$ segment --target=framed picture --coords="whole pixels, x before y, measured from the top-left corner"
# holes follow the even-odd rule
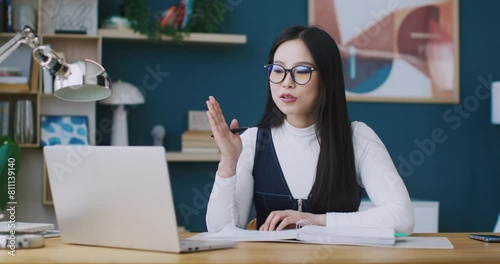
[[[309,23],[325,30],[334,38],[340,48],[347,99],[353,101],[424,103],[459,103],[459,65],[458,0],[309,0]]]
[[[66,116],[46,115],[42,115],[40,123],[41,125],[41,146],[54,145],[81,144],[85,145],[89,144],[89,139],[88,116]]]

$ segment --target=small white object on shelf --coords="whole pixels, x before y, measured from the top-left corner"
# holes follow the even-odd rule
[[[496,82],[492,82],[491,93],[491,123],[496,125],[500,125],[500,81],[494,81]]]
[[[104,104],[115,105],[117,106],[114,110],[112,129],[111,145],[116,146],[125,146],[129,145],[128,138],[127,111],[125,109],[124,105],[132,105],[143,104],[145,101],[144,97],[137,87],[127,82],[119,80],[112,84],[112,94],[107,98],[103,100],[99,101],[99,103]]]
[[[165,130],[164,126],[160,125],[156,125],[152,128],[151,133],[152,138],[153,136],[153,145],[156,146],[163,146],[164,139],[165,135]]]

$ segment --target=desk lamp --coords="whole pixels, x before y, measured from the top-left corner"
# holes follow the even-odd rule
[[[71,63],[67,63],[61,58],[48,46],[40,46],[40,39],[29,26],[25,26],[23,30],[17,33],[16,35],[0,48],[0,63],[13,53],[22,44],[30,46],[33,50],[33,56],[38,63],[45,69],[55,76],[54,87],[56,97],[65,100],[71,101],[86,102],[100,100],[110,96],[111,92],[110,85],[111,81],[104,68],[96,62],[88,59],[78,61]]]
[[[127,105],[132,105],[143,104],[145,101],[144,97],[137,87],[129,83],[119,80],[112,84],[113,88],[113,92],[111,96],[99,102],[102,104],[115,105],[113,117],[112,126],[111,145],[116,146],[128,146],[128,134],[127,115],[127,111],[124,106]]]

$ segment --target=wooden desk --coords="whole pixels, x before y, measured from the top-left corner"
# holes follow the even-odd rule
[[[442,233],[438,234],[422,234],[422,236],[447,236],[456,249],[400,249],[375,247],[318,245],[291,243],[240,243],[237,248],[201,252],[178,254],[107,248],[64,244],[59,238],[48,238],[45,248],[18,250],[15,257],[8,255],[6,250],[0,250],[0,263],[136,263],[496,263],[500,263],[500,243],[485,243],[469,239],[467,233]]]

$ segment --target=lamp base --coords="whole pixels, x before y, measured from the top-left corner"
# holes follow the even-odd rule
[[[113,146],[128,146],[128,135],[127,116],[127,112],[124,107],[124,105],[118,105],[114,110],[112,127],[111,144]]]

